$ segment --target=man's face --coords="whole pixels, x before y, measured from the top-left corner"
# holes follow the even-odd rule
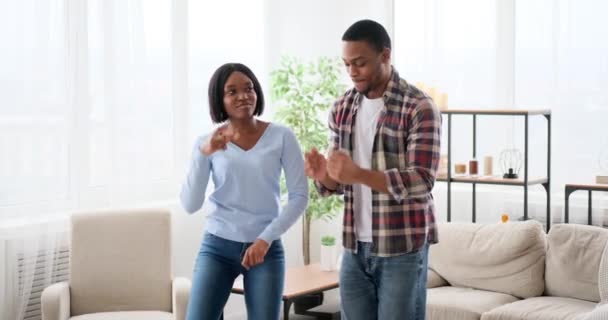
[[[374,49],[370,44],[365,41],[343,41],[343,52],[342,57],[346,70],[354,84],[355,89],[360,93],[366,95],[369,91],[384,85],[382,81],[386,68],[382,67],[387,63],[390,56],[390,50],[386,49],[380,52]]]

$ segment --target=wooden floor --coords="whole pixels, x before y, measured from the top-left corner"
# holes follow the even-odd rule
[[[227,306],[226,313],[224,320],[240,320],[247,319],[245,305],[244,300],[241,295],[236,295],[232,294]],[[339,308],[339,289],[334,289],[326,292],[324,299],[324,304],[332,304],[338,308]],[[295,315],[292,310],[289,319],[292,320],[312,320],[316,318],[308,316],[300,315]]]

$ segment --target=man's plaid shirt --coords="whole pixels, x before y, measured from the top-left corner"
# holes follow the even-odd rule
[[[431,191],[434,185],[440,155],[441,115],[437,107],[426,94],[399,77],[398,72],[394,69],[383,97],[385,106],[379,117],[372,152],[372,170],[384,171],[388,185],[389,195],[372,190],[372,253],[377,256],[395,256],[415,251],[426,243],[432,244],[438,242],[437,230],[434,214],[435,208]],[[335,150],[339,149],[345,151],[352,157],[354,139],[352,134],[357,112],[362,96],[352,88],[334,103],[329,116],[329,148]],[[337,190],[329,190],[315,180],[316,188],[323,197],[336,193],[344,195],[343,244],[346,249],[357,251],[353,206],[353,185],[338,185]]]

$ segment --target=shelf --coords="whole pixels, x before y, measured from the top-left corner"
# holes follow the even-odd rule
[[[513,179],[506,179],[499,176],[452,176],[451,181],[453,183],[469,183],[484,184],[503,185],[507,185],[522,186],[526,185],[523,178]],[[527,185],[532,185],[543,184],[548,182],[548,178],[529,178]],[[447,175],[439,175],[436,180],[438,181],[447,182]]]
[[[458,114],[481,115],[511,115],[515,116],[520,115],[550,115],[552,110],[546,109],[536,109],[532,110],[518,109],[447,109],[440,112],[443,114]]]
[[[608,184],[603,184],[592,183],[588,184],[566,184],[565,186],[566,188],[577,189],[589,190],[598,191],[608,191]]]
[[[438,174],[437,181],[443,181],[447,183],[447,221],[451,222],[451,205],[452,199],[451,194],[452,190],[451,187],[453,183],[467,183],[472,185],[471,191],[472,197],[472,222],[477,222],[476,203],[476,186],[479,184],[494,185],[517,186],[523,187],[523,218],[528,220],[528,188],[532,185],[542,185],[546,192],[546,202],[547,208],[546,217],[547,231],[549,231],[551,219],[550,201],[551,195],[550,191],[551,161],[551,110],[547,109],[487,109],[464,108],[460,109],[450,109],[442,110],[441,113],[447,115],[447,140],[448,168],[452,168],[452,123],[453,119],[452,115],[459,115],[472,116],[472,158],[475,158],[477,154],[477,127],[478,115],[501,116],[520,116],[524,118],[524,135],[523,168],[519,179],[508,179],[502,178],[502,175],[492,176],[451,175],[448,180],[446,171],[442,176]],[[539,115],[544,117],[547,121],[547,171],[545,177],[531,177],[528,170],[529,142],[529,116]],[[524,176],[529,179],[523,179]]]

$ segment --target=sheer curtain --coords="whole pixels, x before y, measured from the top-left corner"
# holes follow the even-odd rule
[[[598,162],[600,151],[607,148],[608,135],[604,129],[608,116],[608,93],[604,88],[608,87],[608,46],[606,42],[608,23],[603,17],[607,5],[599,1],[540,0],[536,1],[500,0],[465,0],[456,2],[445,0],[395,0],[395,65],[410,82],[422,81],[449,94],[449,108],[523,108],[552,110],[552,218],[554,222],[563,221],[564,183],[592,183],[600,170]],[[523,151],[523,120],[493,117],[478,117],[478,157],[493,156],[496,164],[501,149],[511,145]],[[478,186],[478,190],[483,196],[477,196],[478,222],[499,222],[501,213],[506,212],[516,217],[522,215],[523,192],[521,188]],[[545,170],[546,152],[546,121],[540,117],[530,119],[530,172],[542,174]],[[471,118],[453,117],[453,154],[456,161],[465,162],[471,158]],[[453,196],[453,220],[470,221],[471,209],[470,186],[456,184]],[[542,220],[545,213],[545,192],[540,186],[530,188],[530,214]],[[586,193],[574,193],[571,199],[571,221],[586,223]],[[608,216],[608,200],[603,193],[595,193],[593,197],[594,224],[601,225]],[[447,203],[445,183],[437,183],[435,191],[440,219],[445,219]]]
[[[67,215],[72,210],[129,206],[144,206],[172,201],[175,196],[174,129],[172,95],[171,1],[109,1],[105,0],[73,1],[65,0],[27,1],[2,2],[0,12],[2,55],[0,62],[0,155],[0,237],[4,242],[2,254],[4,301],[8,301],[2,313],[13,319],[22,319],[28,311],[28,303],[38,295],[35,270],[45,270],[42,287],[53,281],[53,256],[67,245]]]
[[[0,5],[0,98],[0,212],[0,314],[7,319],[22,319],[26,312],[34,281],[36,262],[20,268],[19,258],[24,256],[37,261],[39,253],[50,251],[50,257],[65,233],[65,222],[49,223],[47,213],[70,207],[71,170],[69,162],[72,145],[70,134],[74,120],[71,115],[73,82],[70,78],[75,66],[66,58],[70,53],[67,20],[69,7],[65,1],[32,1],[12,2],[2,1]],[[51,270],[47,263],[42,270]],[[51,276],[46,276],[46,283],[50,283]]]
[[[206,94],[210,73],[221,64],[230,61],[245,62],[265,83],[264,2],[238,0],[216,3],[185,0],[51,0],[45,1],[25,0],[17,2],[0,1],[0,318],[21,319],[32,315],[31,304],[40,294],[40,289],[57,280],[57,267],[52,263],[68,244],[68,216],[74,210],[164,205],[175,209],[174,227],[180,231],[174,235],[175,274],[189,276],[201,233],[201,215],[186,217],[175,202],[189,158],[194,137],[210,130]]]

